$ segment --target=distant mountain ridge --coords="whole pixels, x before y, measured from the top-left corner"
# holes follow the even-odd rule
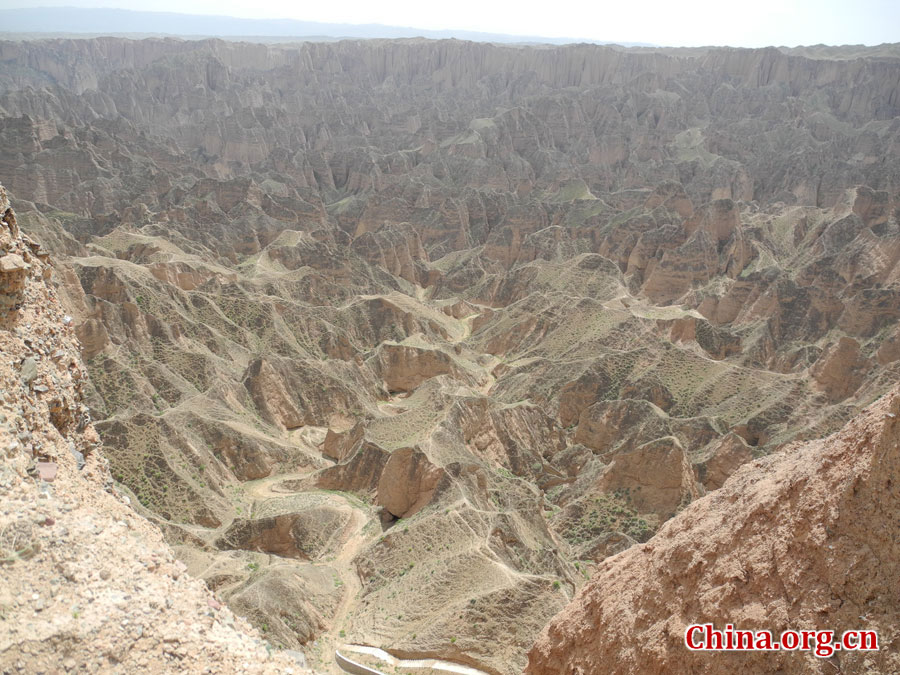
[[[453,38],[481,42],[564,44],[582,42],[601,44],[615,44],[610,42],[573,38],[556,38],[503,34],[451,29],[445,30],[427,30],[419,28],[370,24],[325,23],[287,19],[249,19],[237,17],[141,11],[121,9],[59,7],[0,9],[0,33],[28,34],[33,33],[82,33],[94,35],[132,33],[195,36],[242,37],[291,37],[391,39],[421,37],[437,39]],[[646,43],[618,42],[624,46],[652,46]]]

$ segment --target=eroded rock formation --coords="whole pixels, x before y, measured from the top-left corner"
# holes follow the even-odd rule
[[[278,674],[288,668],[305,672],[303,655],[271,654],[260,637],[243,619],[236,618],[200,580],[188,576],[157,528],[133,511],[126,496],[114,487],[101,443],[84,402],[85,372],[72,323],[52,281],[56,266],[29,236],[18,231],[4,189],[0,185],[0,213],[7,213],[0,227],[4,257],[23,261],[20,276],[0,278],[0,297],[14,297],[0,321],[0,447],[4,456],[0,476],[0,564],[4,568],[0,599],[0,670],[30,672],[104,670],[205,672],[213,661],[222,670]]]
[[[748,462],[778,452],[795,440],[823,438],[892,386],[900,374],[900,259],[897,59],[888,51],[746,50],[631,50],[585,45],[538,49],[424,40],[268,45],[215,41],[107,39],[0,42],[0,176],[15,189],[18,217],[55,254],[59,287],[91,377],[83,388],[119,487],[159,526],[187,566],[282,647],[316,645],[317,667],[330,667],[330,650],[346,638],[413,656],[437,656],[501,673],[519,672],[535,636],[605,559],[646,541],[705,492],[719,489]],[[1,237],[0,310],[21,303],[21,279],[36,275],[44,249],[12,250]],[[55,405],[52,423],[68,429],[78,418]],[[1,211],[9,233],[19,226],[14,215]]]
[[[685,630],[691,624],[712,623],[721,630],[727,623],[743,630],[768,630],[779,636],[783,630],[829,629],[837,632],[861,628],[878,631],[879,651],[836,651],[830,661],[840,670],[891,672],[899,667],[896,651],[898,610],[894,595],[899,551],[893,532],[900,501],[896,487],[900,474],[900,390],[894,389],[837,433],[823,440],[789,447],[769,457],[745,465],[718,490],[692,504],[663,527],[652,540],[606,560],[574,601],[549,624],[530,652],[527,673],[660,673],[683,672],[717,673],[727,670],[818,670],[821,662],[811,651],[737,652],[691,652],[684,646]]]

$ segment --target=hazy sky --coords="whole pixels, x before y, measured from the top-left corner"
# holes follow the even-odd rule
[[[374,23],[430,29],[456,29],[515,34],[641,42],[678,46],[720,45],[747,46],[818,44],[875,44],[900,41],[900,0],[552,0],[546,1],[512,0],[347,0],[301,3],[289,0],[0,0],[0,8],[51,6],[107,7],[260,18],[289,18],[312,21],[348,23]]]

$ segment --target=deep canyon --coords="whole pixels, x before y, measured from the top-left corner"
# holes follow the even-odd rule
[[[626,49],[593,45],[513,46],[417,39],[261,44],[207,40],[97,38],[0,42],[0,173],[18,224],[53,257],[53,288],[70,317],[87,375],[82,394],[117,488],[161,531],[181,562],[274,646],[302,653],[317,672],[335,672],[334,651],[344,644],[373,645],[401,659],[439,658],[490,673],[719,672],[677,648],[685,620],[732,617],[750,598],[777,596],[783,604],[745,613],[746,622],[815,622],[834,597],[847,607],[831,617],[846,629],[866,611],[879,618],[884,649],[864,663],[846,655],[845,672],[894,672],[899,607],[883,597],[893,566],[804,594],[822,578],[815,555],[836,531],[846,554],[869,547],[895,561],[897,488],[877,481],[898,471],[897,384],[900,374],[900,56],[873,49]],[[806,582],[752,585],[720,604],[689,600],[723,587],[743,559],[754,580],[779,578],[772,568],[805,562]],[[776,549],[766,528],[787,504],[803,527],[782,532],[780,542],[804,535],[807,547]],[[783,672],[833,672],[811,654],[780,654]],[[617,616],[635,619],[601,644]],[[798,480],[809,503],[792,501]],[[845,496],[860,484],[864,500]],[[652,634],[660,648],[640,647]]]

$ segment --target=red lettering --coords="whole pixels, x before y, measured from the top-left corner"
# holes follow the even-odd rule
[[[824,630],[816,632],[816,641],[815,656],[822,658],[829,658],[835,651],[832,645],[834,637],[834,631]]]
[[[726,624],[722,630],[716,629],[713,623],[690,624],[686,629],[684,639],[686,647],[692,651],[742,651],[746,650],[773,651],[781,650],[792,651],[799,649],[813,652],[818,658],[829,658],[838,650],[879,650],[877,631],[865,630],[849,630],[844,632],[839,641],[834,630],[785,630],[780,637],[780,642],[773,640],[772,633],[766,630],[753,631],[736,629],[733,624]]]
[[[796,631],[790,630],[785,630],[781,636],[781,648],[787,650],[795,650],[799,647],[800,637]]]
[[[773,650],[773,646],[771,634],[769,631],[759,631],[756,636],[755,649],[768,651]]]
[[[706,634],[706,648],[713,650],[723,650],[723,636],[721,631],[714,629],[712,624],[705,624]]]
[[[807,650],[811,649],[810,638],[815,638],[817,632],[812,630],[804,630],[800,632],[802,640],[802,649]]]
[[[735,633],[736,643],[734,649],[741,650],[745,649],[750,650],[754,649],[753,636],[753,632],[749,630],[736,630]]]
[[[694,642],[694,632],[702,632],[703,626],[697,624],[693,624],[686,629],[685,638],[685,643],[688,649],[693,651],[696,650],[700,650],[704,649],[704,643],[702,642],[698,644]]]
[[[879,649],[877,633],[874,631],[856,631],[859,636],[860,641],[858,649],[863,650],[873,650],[877,651]]]

